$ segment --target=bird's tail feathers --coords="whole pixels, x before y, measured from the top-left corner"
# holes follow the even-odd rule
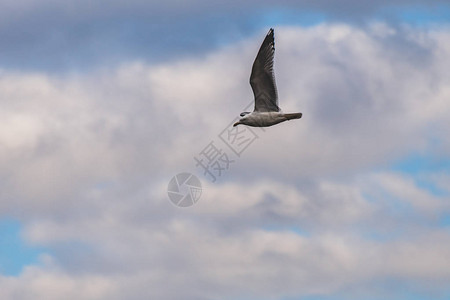
[[[287,113],[283,115],[288,119],[286,120],[299,119],[302,117],[302,113]]]

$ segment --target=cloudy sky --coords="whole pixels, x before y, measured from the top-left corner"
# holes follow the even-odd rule
[[[450,5],[445,0],[337,1],[179,1],[108,1],[2,0],[0,12],[0,293],[0,299],[141,299],[232,300],[449,299],[450,293]],[[248,79],[255,54],[270,27],[274,27],[276,40],[275,71],[281,108],[287,112],[303,112],[303,118],[262,130],[247,131],[252,141],[238,155],[232,150],[228,126],[253,99]],[[200,200],[190,208],[178,208],[169,201],[166,187],[173,176],[181,172],[193,172],[200,180],[203,188]],[[212,142],[231,162],[213,181],[195,162]]]

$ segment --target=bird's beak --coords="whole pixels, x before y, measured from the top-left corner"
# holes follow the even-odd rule
[[[234,123],[233,126],[234,127],[240,124],[241,124],[239,120],[238,122]]]

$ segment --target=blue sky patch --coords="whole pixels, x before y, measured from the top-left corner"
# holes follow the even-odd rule
[[[41,249],[27,245],[21,236],[22,229],[22,225],[17,221],[9,219],[4,220],[0,220],[0,274],[10,276],[16,276],[20,274],[24,266],[37,263],[39,255],[44,251]]]
[[[403,173],[408,174],[414,178],[417,185],[419,187],[430,192],[431,193],[436,196],[448,196],[447,192],[441,189],[424,175],[431,173],[450,173],[450,159],[446,158],[441,158],[433,156],[419,155],[411,155],[411,156],[394,164],[391,169],[394,171]]]
[[[433,6],[420,6],[403,7],[399,10],[398,14],[401,20],[408,23],[419,25],[426,25],[436,23],[450,22],[450,5],[435,5]]]
[[[281,8],[275,9],[271,8],[263,11],[256,22],[259,26],[264,27],[286,26],[291,25],[306,27],[314,26],[327,21],[326,16],[322,13],[311,11],[305,11],[301,12],[290,9],[285,8]]]

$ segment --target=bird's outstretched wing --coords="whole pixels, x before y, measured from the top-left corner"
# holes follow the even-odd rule
[[[275,50],[274,35],[274,30],[271,28],[263,41],[253,65],[250,78],[250,82],[255,98],[255,108],[254,110],[259,112],[280,111],[278,104],[278,99],[273,67],[274,54]]]

